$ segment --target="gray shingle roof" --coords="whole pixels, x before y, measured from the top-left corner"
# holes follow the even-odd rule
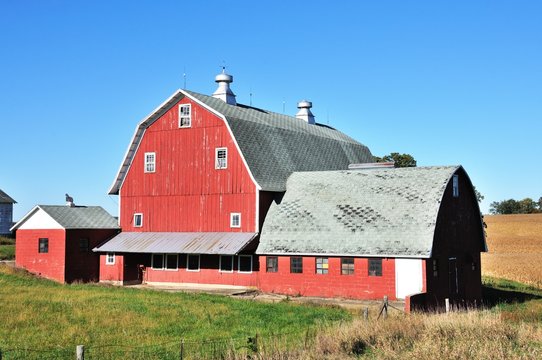
[[[82,206],[73,207],[49,205],[37,205],[65,229],[114,229],[119,228],[118,221],[100,206],[90,206],[86,207]]]
[[[180,90],[139,123],[122,165],[109,193],[117,195],[143,135],[143,131],[183,97],[187,96],[215,112],[224,116],[255,179],[264,191],[285,191],[287,177],[295,171],[332,170],[346,169],[350,163],[372,162],[372,155],[367,147],[340,132],[325,125],[310,125],[297,118],[243,105],[229,105],[219,99],[185,90]]]
[[[0,203],[9,204],[13,204],[17,202],[13,199],[3,191],[0,188]]]
[[[296,254],[315,255],[320,254],[352,256],[430,257],[437,218],[444,191],[452,176],[461,167],[424,167],[293,173],[288,180],[286,193],[280,204],[274,203],[267,214],[256,254]]]

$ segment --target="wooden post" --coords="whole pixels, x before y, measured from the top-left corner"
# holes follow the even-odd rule
[[[258,349],[259,343],[258,345],[259,340],[259,336],[257,332],[254,339],[254,344],[255,352],[258,353],[259,351],[259,347]]]
[[[180,360],[183,360],[184,356],[184,339],[181,339],[180,350]]]
[[[445,305],[446,313],[449,313],[450,311],[450,307],[449,298],[445,298]]]
[[[384,296],[384,300],[383,311],[384,311],[383,315],[384,319],[386,319],[388,314],[388,297],[386,296]]]
[[[367,322],[369,315],[369,310],[367,306],[365,309],[364,307],[363,316],[364,320],[366,320]]]
[[[84,345],[77,345],[76,350],[76,359],[79,360],[84,360]]]

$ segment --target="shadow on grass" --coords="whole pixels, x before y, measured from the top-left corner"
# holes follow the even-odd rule
[[[518,303],[524,303],[533,300],[542,300],[542,290],[534,288],[520,286],[522,285],[518,283],[502,282],[490,282],[483,284],[482,288],[483,300],[485,305],[491,307],[505,303],[509,304]]]

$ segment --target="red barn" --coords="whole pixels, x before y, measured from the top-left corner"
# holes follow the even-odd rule
[[[63,283],[67,283],[75,281],[97,281],[99,274],[99,256],[92,252],[92,249],[115,235],[119,232],[118,221],[99,206],[60,206],[38,205],[13,226],[12,231],[16,231],[16,249],[15,257],[16,265],[38,275]]]

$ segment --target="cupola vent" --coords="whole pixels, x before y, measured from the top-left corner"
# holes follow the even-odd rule
[[[299,102],[297,106],[299,110],[296,115],[296,118],[300,119],[308,123],[309,124],[315,124],[315,118],[310,109],[312,108],[312,102],[304,100],[303,100]]]
[[[236,105],[235,95],[230,88],[229,84],[233,82],[233,76],[225,73],[225,68],[223,67],[222,73],[216,76],[214,81],[218,83],[218,87],[212,96],[222,100],[228,104],[232,105]]]

